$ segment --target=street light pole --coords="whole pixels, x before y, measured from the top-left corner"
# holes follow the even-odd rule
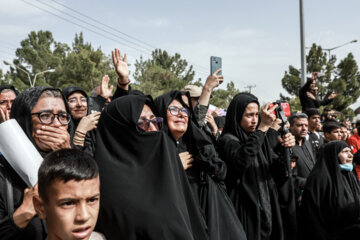
[[[53,72],[56,70],[54,69],[48,69],[50,70],[46,70],[35,74],[32,87],[36,86],[35,85],[36,79],[38,75],[48,72]]]
[[[352,43],[356,43],[357,42],[356,38],[355,40],[353,40],[349,42],[347,42],[338,46],[332,48],[324,49],[322,50],[327,51],[328,51],[328,52],[329,61],[331,56],[330,55],[331,51],[344,46]]]
[[[28,77],[29,81],[31,87],[34,87],[36,82],[37,76],[44,73],[49,72],[54,72],[55,70],[56,69],[51,69],[40,72],[35,74],[33,81],[31,81],[30,73],[19,66],[15,64],[12,64],[6,61],[3,61],[5,65],[15,66],[18,69],[26,73]]]
[[[26,73],[31,87],[32,85],[32,83],[30,75],[28,71],[26,70],[25,70],[19,66],[15,64],[12,64],[6,61],[3,61],[5,65],[14,66],[18,69]]]
[[[305,46],[305,42],[304,25],[304,16],[303,11],[304,13],[303,6],[303,0],[299,0],[300,6],[300,34],[301,52],[301,86],[303,86],[305,84],[306,80],[306,72],[307,74],[306,65]]]

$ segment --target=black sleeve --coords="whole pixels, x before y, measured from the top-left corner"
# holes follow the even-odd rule
[[[0,165],[1,170],[0,175],[0,193],[1,191],[0,198],[0,239],[5,240],[15,239],[20,235],[22,231],[21,230],[13,221],[12,216],[9,216],[7,206],[7,190],[5,178],[6,173],[3,173],[3,169]]]
[[[270,128],[267,132],[266,136],[268,140],[270,147],[273,149],[277,146],[279,142],[278,140],[278,136],[280,136],[280,133],[274,129]]]
[[[117,98],[124,96],[129,95],[130,90],[131,92],[131,88],[129,85],[129,90],[125,90],[121,88],[120,89],[117,85],[116,90],[112,98],[112,101],[116,99]]]
[[[91,97],[91,95],[88,99],[88,105],[87,114],[91,114],[93,110],[94,111],[101,112],[106,102],[106,99],[99,95],[96,97]]]
[[[215,181],[220,181],[224,180],[226,175],[227,169],[225,162],[219,158],[218,154],[212,142],[206,135],[204,131],[196,126],[192,122],[193,135],[195,142],[198,154],[197,155],[197,159],[201,169],[208,173]]]
[[[313,80],[311,79],[313,78],[308,78],[307,82],[302,86],[300,90],[300,94],[306,94],[306,92],[310,90],[310,86]]]
[[[219,145],[221,156],[226,162],[231,170],[236,173],[239,178],[243,175],[244,171],[252,164],[253,160],[258,154],[264,141],[265,137],[265,133],[259,130],[251,134],[248,138],[245,144],[241,144],[237,141],[226,135],[220,138]]]
[[[299,95],[300,101],[302,108],[303,112],[304,111],[308,108],[311,108],[313,104],[312,103],[313,100],[308,98],[306,93],[310,90],[310,86],[312,81],[313,81],[310,77],[304,85],[303,85],[299,91]]]
[[[326,97],[319,103],[322,107],[323,106],[330,104],[332,101],[332,99],[330,99],[327,97]]]
[[[13,217],[8,216],[7,210],[6,195],[7,197],[6,190],[6,185],[3,176],[1,176],[0,183],[1,192],[0,199],[0,239],[6,240],[15,239],[20,235],[22,231],[21,230],[14,222],[12,218]]]

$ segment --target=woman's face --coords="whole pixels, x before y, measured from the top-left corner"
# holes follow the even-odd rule
[[[173,100],[168,107],[167,111],[167,115],[168,127],[171,133],[175,140],[177,140],[182,137],[182,135],[186,132],[188,125],[189,111],[186,107],[185,109],[182,104],[177,100]]]
[[[36,104],[32,110],[31,113],[37,113],[44,112],[56,114],[66,113],[65,103],[64,102],[62,98],[56,97],[41,97]],[[32,136],[38,148],[44,151],[50,151],[49,146],[37,138],[36,131],[41,129],[42,126],[49,126],[63,129],[67,130],[68,126],[67,124],[65,125],[60,123],[59,120],[58,116],[56,116],[51,124],[44,124],[40,121],[39,116],[40,115],[32,115]]]
[[[148,105],[145,104],[142,111],[137,124],[138,128],[139,128],[146,132],[157,131],[159,131],[159,126],[156,121],[157,119],[156,117]]]
[[[79,92],[75,92],[70,95],[67,100],[73,119],[78,120],[79,120],[86,116],[87,114],[87,99],[84,95]]]
[[[348,147],[345,148],[340,152],[338,154],[339,159],[342,165],[343,164],[352,163],[353,159],[353,155],[351,149]]]

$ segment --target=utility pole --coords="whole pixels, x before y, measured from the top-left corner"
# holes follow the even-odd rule
[[[303,0],[299,0],[300,6],[299,5],[300,11],[300,34],[301,52],[301,86],[303,86],[305,84],[306,80],[306,72],[307,74],[306,65],[305,46],[305,42],[304,25],[304,16],[303,11],[304,13],[303,6]]]
[[[248,89],[248,92],[251,93],[252,88],[255,88],[257,86],[255,85],[248,85],[243,88]]]

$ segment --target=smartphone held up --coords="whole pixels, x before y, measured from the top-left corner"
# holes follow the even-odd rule
[[[222,68],[222,61],[221,57],[219,57],[211,56],[210,61],[210,68],[211,70],[210,75],[217,71],[218,69]],[[219,71],[217,74],[218,76],[221,75],[222,75],[222,71]]]

